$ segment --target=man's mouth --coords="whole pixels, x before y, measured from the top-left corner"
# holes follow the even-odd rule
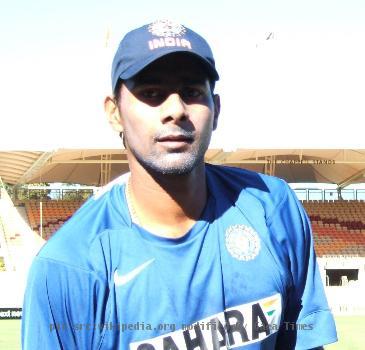
[[[192,143],[194,139],[192,136],[188,136],[183,134],[168,134],[157,138],[157,142],[165,147],[169,149],[180,149],[186,147],[187,145]]]
[[[177,134],[172,134],[170,135],[166,135],[162,137],[158,138],[158,142],[182,142],[191,143],[193,140],[193,138],[185,135]]]

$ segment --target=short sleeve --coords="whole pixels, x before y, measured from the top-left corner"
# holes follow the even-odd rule
[[[277,349],[295,349],[299,350],[310,349],[337,341],[336,329],[333,316],[328,305],[315,254],[312,234],[309,220],[302,206],[293,191],[287,186],[287,193],[274,214],[268,221],[271,232],[284,251],[285,262],[290,275],[291,286],[289,288],[282,322],[278,338]]]
[[[23,307],[22,328],[21,333],[23,350],[38,349],[96,349],[102,334],[102,328],[96,326],[104,321],[104,304],[95,302],[98,300],[105,300],[107,292],[96,276],[92,272],[59,263],[46,258],[36,257],[29,272]]]

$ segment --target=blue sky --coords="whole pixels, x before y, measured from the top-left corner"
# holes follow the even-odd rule
[[[363,122],[365,115],[364,92],[365,82],[365,1],[314,0],[262,1],[229,0],[172,2],[168,1],[123,1],[109,0],[73,1],[15,0],[11,2],[0,0],[0,95],[0,109],[1,127],[0,149],[33,149],[79,147],[120,147],[119,138],[110,130],[103,113],[102,105],[104,97],[110,90],[110,61],[120,39],[128,30],[160,18],[169,18],[186,25],[200,33],[209,41],[214,51],[221,80],[216,88],[222,99],[222,110],[220,123],[211,145],[232,149],[241,147],[250,148],[364,148]],[[105,43],[108,29],[111,35],[106,48]],[[265,40],[269,33],[273,33],[270,40]]]

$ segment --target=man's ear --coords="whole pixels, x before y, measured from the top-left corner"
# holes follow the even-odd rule
[[[121,118],[117,104],[116,100],[111,96],[107,96],[104,101],[104,109],[109,122],[113,129],[119,133],[123,131],[123,127],[122,123]]]
[[[213,97],[214,99],[214,115],[213,126],[213,130],[216,130],[218,123],[218,119],[220,112],[221,107],[220,102],[220,96],[217,94],[216,93]]]

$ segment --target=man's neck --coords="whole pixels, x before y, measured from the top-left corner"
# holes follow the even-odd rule
[[[131,168],[131,176],[129,180],[127,191],[128,204],[135,222],[147,230],[159,236],[174,238],[182,237],[195,223],[200,217],[206,204],[207,198],[207,191],[205,171],[205,166],[202,164],[186,175],[170,176],[172,175],[153,176],[144,169],[138,167]]]

